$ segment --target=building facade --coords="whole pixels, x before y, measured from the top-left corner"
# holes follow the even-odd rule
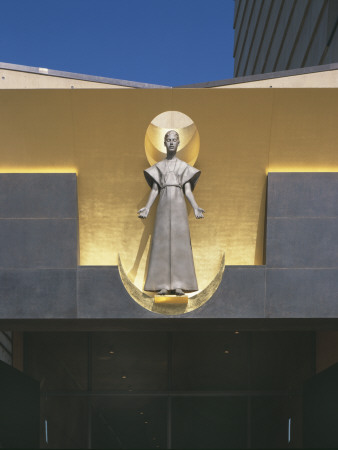
[[[337,398],[334,380],[338,345],[337,320],[338,195],[337,116],[337,67],[333,65],[315,70],[229,80],[176,89],[3,64],[1,68],[1,87],[0,259],[1,347],[7,367],[0,366],[3,390],[2,414],[14,406],[32,404],[31,412],[23,408],[22,423],[31,415],[31,435],[8,414],[9,425],[0,429],[1,446],[56,448],[258,448],[334,446],[337,441],[334,428],[322,424],[315,413],[326,409],[317,399]],[[151,236],[152,216],[146,224],[135,217],[149,191],[142,172],[149,164],[143,147],[148,127],[155,117],[167,112],[180,111],[192,119],[199,133],[200,149],[196,165],[203,173],[194,193],[207,212],[203,222],[189,219],[198,281],[202,295],[212,294],[200,307],[194,298],[189,299],[190,310],[173,305],[162,310],[144,306],[134,292],[142,290]],[[8,367],[11,360],[17,377],[10,385]],[[131,291],[122,274],[121,267],[135,290]],[[283,84],[294,89],[273,89]],[[328,87],[319,90],[319,79]],[[15,435],[27,438],[18,442]]]

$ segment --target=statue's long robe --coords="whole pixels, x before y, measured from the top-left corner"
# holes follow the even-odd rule
[[[158,184],[160,191],[155,224],[152,239],[147,277],[144,289],[150,291],[157,291],[161,289],[173,290],[179,288],[185,291],[194,291],[198,290],[191,245],[187,209],[184,194],[184,186],[189,181],[193,190],[200,174],[199,170],[176,158],[176,162],[172,161],[168,166],[167,160],[163,160],[144,171],[145,177],[151,188],[154,182]]]

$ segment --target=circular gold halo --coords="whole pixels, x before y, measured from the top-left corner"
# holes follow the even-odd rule
[[[192,166],[194,165],[198,157],[200,144],[200,137],[196,126],[190,117],[183,113],[178,111],[166,111],[155,117],[148,126],[145,137],[145,151],[147,159],[150,165],[154,165],[166,157],[166,149],[164,145],[164,137],[168,130],[173,130],[179,134],[180,142],[177,152],[177,157]]]

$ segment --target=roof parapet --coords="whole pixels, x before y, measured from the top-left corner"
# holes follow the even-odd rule
[[[171,88],[171,86],[160,85],[116,79],[112,78],[88,75],[62,71],[54,70],[46,68],[27,66],[8,63],[0,62],[0,69],[31,73],[47,76],[52,76],[70,79],[80,80],[89,82],[93,82],[105,84],[111,84],[126,87],[136,88],[151,89],[156,89]]]

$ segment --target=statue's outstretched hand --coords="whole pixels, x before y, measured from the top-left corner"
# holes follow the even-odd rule
[[[195,216],[197,219],[201,219],[204,218],[203,212],[204,214],[205,210],[199,207],[198,207],[194,209]]]
[[[137,212],[139,218],[143,219],[147,218],[147,217],[149,213],[149,208],[145,207],[141,208],[138,212],[138,214]]]

